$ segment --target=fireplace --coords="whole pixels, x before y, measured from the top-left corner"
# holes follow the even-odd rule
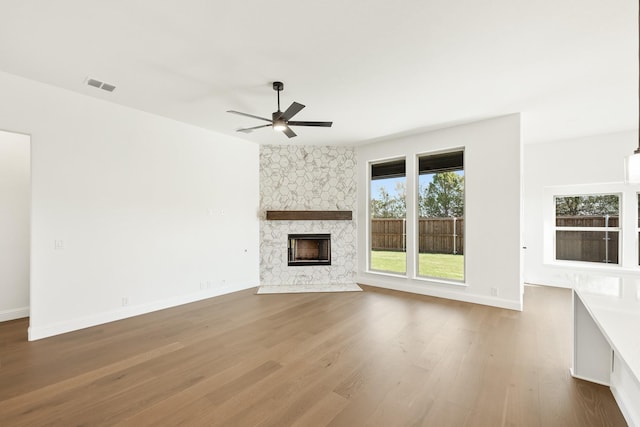
[[[288,234],[288,265],[292,266],[331,265],[331,234]]]

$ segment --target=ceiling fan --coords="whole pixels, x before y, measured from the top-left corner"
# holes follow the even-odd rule
[[[277,111],[272,113],[272,119],[257,116],[250,114],[232,110],[228,110],[227,112],[257,119],[269,122],[269,124],[262,125],[236,130],[239,132],[249,133],[254,130],[270,126],[276,131],[281,131],[289,138],[295,137],[296,133],[289,126],[303,126],[326,127],[331,127],[333,122],[307,121],[291,121],[290,119],[306,106],[294,101],[283,113],[280,109],[280,93],[285,85],[281,82],[277,81],[273,83],[273,88],[277,93],[277,101],[278,107]]]

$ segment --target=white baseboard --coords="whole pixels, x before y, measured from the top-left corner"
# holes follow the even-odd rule
[[[411,283],[398,284],[392,280],[385,280],[384,275],[379,278],[363,277],[358,277],[357,283],[360,284],[412,293],[459,301],[508,309],[519,311],[523,311],[523,305],[521,301],[514,301],[492,296],[474,295],[442,289],[435,289]]]
[[[28,340],[32,341],[98,325],[131,317],[190,303],[218,296],[259,286],[256,284],[249,285],[229,285],[227,286],[184,295],[164,300],[156,301],[144,304],[128,306],[119,309],[55,323],[43,326],[30,326],[28,330]]]
[[[614,353],[614,368],[611,373],[611,391],[628,425],[632,427],[640,427],[640,380],[630,368],[626,362],[620,357],[619,353]]]
[[[601,385],[608,387],[610,387],[610,383],[608,383],[604,381],[598,380],[593,378],[575,374],[573,368],[570,368],[569,371],[571,376],[574,378],[585,381]]]
[[[22,307],[20,308],[10,309],[4,310],[0,310],[0,322],[18,319],[22,318],[29,317],[29,307]]]

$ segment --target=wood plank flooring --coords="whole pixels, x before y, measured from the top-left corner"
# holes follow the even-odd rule
[[[626,426],[608,388],[572,378],[569,373],[571,350],[571,293],[565,289],[526,286],[524,312],[518,312],[363,286],[364,292],[325,294],[288,294],[254,295],[255,289],[244,291],[34,342],[26,342],[27,318],[0,324],[0,425],[7,426],[459,426]]]

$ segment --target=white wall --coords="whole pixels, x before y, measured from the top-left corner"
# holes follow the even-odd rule
[[[29,316],[29,280],[30,184],[30,136],[0,131],[0,289],[0,322]]]
[[[379,142],[358,148],[358,207],[358,250],[359,254],[358,277],[359,283],[514,309],[522,309],[521,248],[521,158],[520,115],[512,115],[418,135]],[[414,257],[407,256],[408,277],[400,277],[367,271],[367,256],[369,245],[369,233],[368,210],[369,166],[370,162],[393,158],[407,157],[407,194],[416,195],[417,155],[464,147],[465,190],[465,286],[441,280],[416,278]],[[407,236],[415,236],[416,218],[414,213],[415,196],[407,199]],[[407,254],[417,254],[415,239],[407,238]],[[491,288],[497,288],[498,296],[492,295]]]
[[[637,132],[628,131],[538,144],[527,144],[524,148],[524,245],[528,248],[525,252],[524,279],[528,283],[570,287],[573,280],[573,273],[586,271],[597,272],[623,272],[621,267],[596,266],[590,263],[581,263],[553,262],[552,246],[553,232],[553,196],[559,194],[605,192],[625,193],[628,200],[633,200],[635,192],[640,191],[640,186],[624,184],[624,158],[632,153],[637,146]],[[623,230],[635,229],[634,222],[636,215],[633,202],[622,205],[623,233],[623,263],[628,266],[638,260],[635,251],[636,233]]]
[[[29,336],[34,339],[258,285],[258,145],[0,72],[0,128],[31,134],[32,153],[31,315]],[[64,247],[55,249],[56,240]]]

